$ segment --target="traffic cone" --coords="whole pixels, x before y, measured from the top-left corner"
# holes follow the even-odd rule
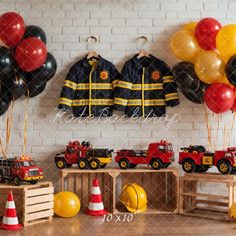
[[[9,230],[19,230],[23,227],[21,226],[23,225],[19,224],[18,219],[16,214],[15,203],[13,197],[12,191],[10,191],[8,195],[6,206],[6,210],[5,215],[4,215],[2,224],[0,224],[0,228],[2,229]]]
[[[104,205],[102,199],[101,191],[100,190],[99,183],[97,178],[94,178],[92,187],[91,192],[89,205],[85,212],[87,214],[93,216],[102,216],[106,214],[107,214],[107,210],[104,209]]]

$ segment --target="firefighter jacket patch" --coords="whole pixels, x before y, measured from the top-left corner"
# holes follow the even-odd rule
[[[151,55],[147,58],[148,57],[138,58],[136,54],[133,58],[126,62],[122,70],[121,77],[117,84],[116,90],[115,101],[115,109],[122,111],[128,116],[151,117],[155,116],[159,117],[166,114],[166,106],[174,106],[179,104],[179,101],[177,91],[177,87],[173,79],[172,73],[170,69],[165,62]]]
[[[110,116],[113,114],[114,96],[114,90],[120,75],[113,64],[99,56],[98,61],[88,60],[87,57],[79,61],[72,66],[66,78],[61,92],[59,104],[59,109],[71,110],[75,116]]]

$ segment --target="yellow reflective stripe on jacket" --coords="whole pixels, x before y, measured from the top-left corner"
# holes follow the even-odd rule
[[[174,82],[173,77],[174,76],[164,76],[163,79],[163,83],[167,83]]]
[[[165,102],[165,100],[164,99],[154,99],[150,100],[144,100],[144,106],[160,106],[164,105],[162,106],[166,105]],[[128,103],[127,106],[141,106],[142,104],[142,99],[130,99],[129,101],[128,99]]]
[[[133,88],[132,87],[132,83],[119,80],[117,84],[117,87],[129,89]]]
[[[72,82],[68,81],[65,81],[67,82],[63,85],[70,88],[74,90],[88,90],[90,88],[89,83],[82,83],[76,84]],[[107,90],[112,90],[113,88],[113,87],[112,83],[92,83],[91,88],[93,90],[100,90],[98,89]]]
[[[145,91],[156,90],[162,90],[163,88],[163,84],[161,83],[153,83],[151,84],[143,84],[143,88]],[[133,84],[131,90],[141,90],[142,88],[142,84]]]
[[[73,100],[72,102],[72,106],[85,106],[89,105],[91,106],[102,105],[106,106],[104,105],[112,106],[114,104],[114,100],[112,99],[82,99],[78,100]]]
[[[76,90],[77,86],[77,84],[69,80],[65,80],[64,85],[65,86],[71,88],[71,89]]]
[[[167,101],[171,100],[178,99],[178,94],[176,93],[169,93],[171,94],[166,94],[165,97],[166,102]]]
[[[118,83],[118,80],[114,80],[113,82],[112,80],[112,84],[113,88],[116,88]]]
[[[127,99],[120,98],[116,97],[114,101],[114,104],[125,106],[127,105],[128,101]]]
[[[72,106],[72,100],[68,99],[64,97],[61,97],[59,100],[59,104],[63,104],[68,106]]]

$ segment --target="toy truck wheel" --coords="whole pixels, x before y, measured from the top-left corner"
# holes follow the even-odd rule
[[[38,182],[38,180],[33,180],[29,182],[32,184],[37,184]]]
[[[61,169],[66,168],[66,162],[62,159],[58,159],[57,161],[56,159],[56,164],[57,168]]]
[[[226,160],[221,160],[223,161],[220,161],[217,165],[219,172],[224,175],[229,174],[231,173],[232,169],[232,167],[230,163]]]
[[[96,159],[92,159],[89,164],[90,168],[94,170],[99,168],[100,166],[100,164],[98,160]]]
[[[87,160],[83,159],[80,159],[78,162],[78,166],[80,169],[84,169],[88,167],[88,163]]]
[[[161,160],[157,159],[153,159],[151,163],[151,167],[155,170],[158,170],[162,168],[163,166],[163,162],[162,164]]]
[[[13,183],[17,186],[21,185],[22,180],[17,176],[16,175],[13,179]]]
[[[2,172],[0,172],[0,183],[4,183],[5,181],[5,179]]]
[[[129,161],[127,159],[123,158],[122,159],[121,158],[119,162],[118,162],[120,169],[126,169],[130,168],[130,164],[131,165]]]
[[[104,164],[100,165],[100,168],[104,168],[108,165],[107,164]]]
[[[136,168],[137,164],[130,164],[130,168]]]
[[[189,159],[187,159],[183,161],[182,166],[183,170],[187,173],[191,173],[195,171],[196,167],[196,165],[195,165],[193,160]]]

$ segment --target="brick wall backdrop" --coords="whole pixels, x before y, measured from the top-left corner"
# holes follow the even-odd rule
[[[120,70],[125,61],[134,55],[140,48],[137,38],[143,35],[149,39],[144,48],[165,61],[172,67],[177,61],[169,50],[169,37],[184,24],[192,20],[198,20],[203,17],[209,16],[217,19],[223,24],[236,23],[236,1],[230,0],[140,0],[44,0],[0,0],[0,14],[9,11],[17,11],[23,16],[27,24],[34,24],[43,28],[47,34],[48,44],[48,50],[56,57],[58,64],[58,72],[54,79],[48,84],[46,89],[40,96],[30,99],[29,104],[28,152],[39,161],[45,170],[46,177],[57,180],[57,175],[53,160],[56,153],[62,150],[68,141],[74,139],[89,139],[94,146],[115,148],[146,148],[149,142],[161,139],[168,139],[173,143],[176,153],[182,145],[197,144],[207,144],[207,134],[203,106],[193,104],[181,96],[181,105],[168,110],[168,114],[171,116],[178,112],[181,116],[181,120],[165,131],[163,122],[155,124],[151,121],[142,123],[130,123],[124,124],[120,122],[113,124],[105,124],[101,121],[97,124],[82,122],[68,125],[64,122],[50,122],[55,116],[58,99],[65,76],[71,66],[91,49],[96,50],[104,57],[114,62]],[[25,98],[15,101],[13,120],[12,137],[8,152],[13,155],[21,153],[23,144],[23,129]],[[93,45],[86,43],[87,38],[92,35],[99,37],[99,42]],[[5,135],[6,116],[2,116],[0,128],[3,136]],[[233,115],[229,113],[222,118],[230,123]],[[219,133],[219,143],[223,143],[223,127]],[[236,136],[231,142],[235,144]]]

